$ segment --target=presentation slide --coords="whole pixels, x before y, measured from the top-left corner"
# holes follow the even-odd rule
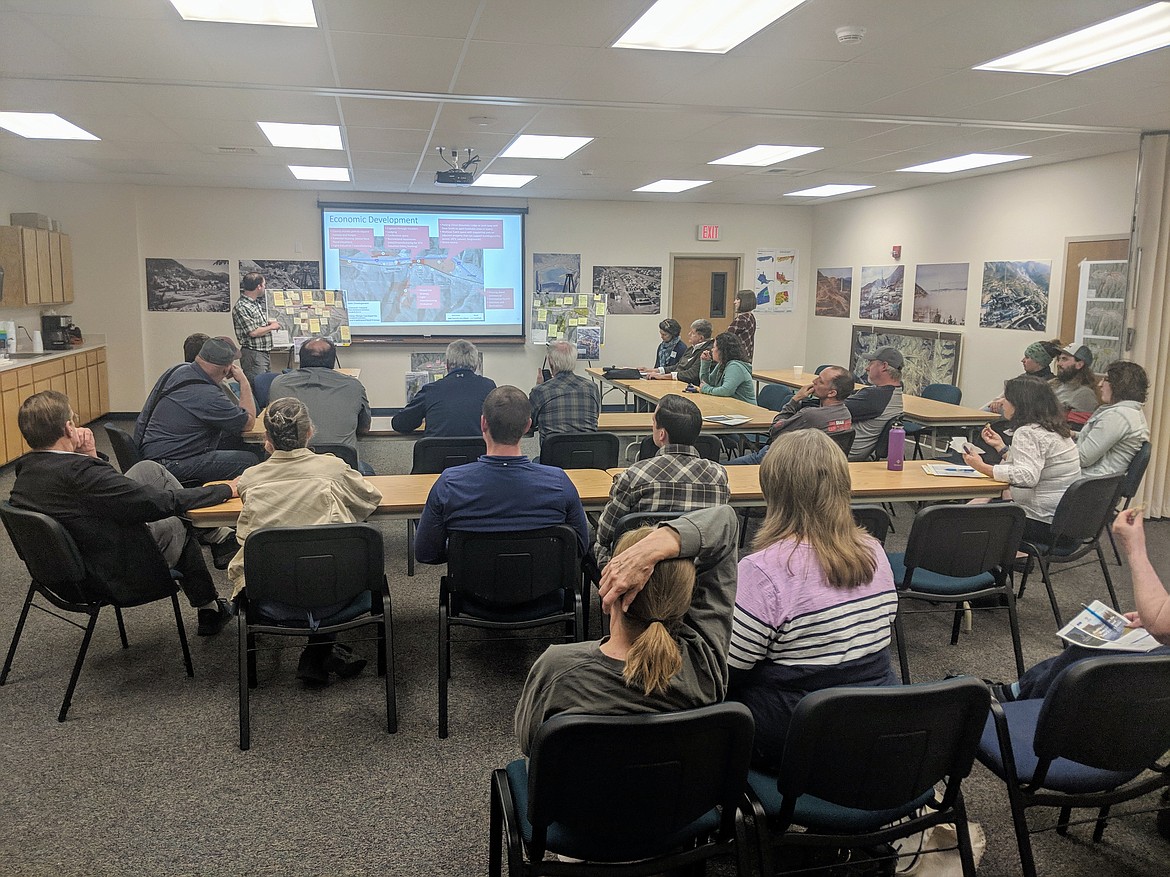
[[[470,211],[451,208],[352,205],[344,207],[323,206],[324,287],[343,291],[353,336],[462,337],[473,336],[524,337],[524,244],[523,211]]]

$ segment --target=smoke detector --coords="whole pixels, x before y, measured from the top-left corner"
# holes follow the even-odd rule
[[[859,26],[844,26],[836,28],[835,33],[840,44],[851,44],[859,42],[863,39],[866,33],[866,28]]]

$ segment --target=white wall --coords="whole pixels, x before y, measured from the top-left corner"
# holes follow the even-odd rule
[[[1001,393],[1003,379],[1020,374],[1022,350],[1033,341],[1058,336],[1061,309],[1066,238],[1127,235],[1133,206],[1137,154],[1132,152],[992,175],[821,206],[814,209],[812,279],[817,267],[853,267],[853,301],[850,319],[812,316],[814,303],[807,301],[809,363],[836,362],[847,363],[852,324],[857,320],[861,266],[892,265],[891,246],[901,244],[906,277],[902,323],[893,325],[922,329],[930,327],[911,323],[914,267],[918,264],[970,262],[966,325],[942,328],[964,334],[960,376],[964,404],[977,407]],[[1000,260],[1051,260],[1052,268],[1047,331],[1038,333],[978,327],[983,262]]]

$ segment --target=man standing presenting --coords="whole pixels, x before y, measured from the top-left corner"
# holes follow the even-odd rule
[[[844,402],[853,392],[855,383],[852,375],[846,368],[839,366],[827,366],[817,375],[811,384],[800,389],[778,413],[769,431],[769,443],[758,451],[730,460],[729,465],[759,465],[768,449],[779,435],[804,429],[819,429],[831,434],[851,430],[853,426],[850,412]],[[818,404],[803,404],[811,398]]]
[[[632,464],[615,479],[608,502],[599,519],[595,555],[599,564],[607,561],[615,540],[617,523],[625,515],[635,512],[676,512],[680,514],[697,509],[726,504],[729,500],[727,473],[719,463],[702,458],[693,445],[700,433],[702,422],[701,412],[694,402],[676,394],[668,394],[661,399],[652,415],[653,440],[659,449],[655,456]]]
[[[227,343],[214,337],[204,342],[194,362],[174,366],[162,375],[147,398],[134,430],[134,439],[144,458],[162,463],[179,481],[204,483],[215,480],[231,480],[259,461],[256,455],[247,451],[217,449],[223,433],[238,436],[253,426],[256,412],[251,388],[235,360],[235,350]],[[221,383],[231,375],[240,385],[240,404],[233,403],[222,390]]]
[[[479,350],[470,342],[460,339],[448,344],[445,356],[447,375],[440,380],[424,385],[406,407],[392,417],[391,426],[397,432],[409,433],[416,430],[425,422],[425,436],[478,436],[480,432],[480,417],[484,401],[489,393],[496,388],[495,382],[474,372],[479,365]]]
[[[270,370],[270,352],[273,348],[272,333],[281,327],[277,321],[268,319],[266,311],[261,301],[265,291],[265,278],[257,272],[248,272],[242,280],[242,292],[232,311],[234,328],[241,350],[241,364],[243,373],[250,385],[254,385],[255,377],[259,374]]]
[[[891,347],[882,347],[868,358],[867,377],[869,384],[845,399],[845,405],[849,410],[855,432],[855,438],[849,457],[849,461],[865,461],[873,453],[879,438],[888,423],[896,418],[900,418],[903,412],[901,377],[904,360],[900,351]]]
[[[539,384],[530,392],[532,426],[539,429],[541,442],[553,434],[596,432],[601,405],[600,391],[592,381],[574,373],[577,357],[576,345],[564,341],[557,341],[549,344],[546,359],[551,376],[547,379],[538,373]]]
[[[16,480],[11,493],[11,504],[56,518],[78,545],[88,576],[106,585],[123,581],[129,572],[143,565],[153,552],[160,551],[169,567],[184,574],[179,584],[192,606],[198,609],[198,635],[217,634],[233,613],[218,595],[199,546],[180,515],[194,508],[219,504],[236,495],[234,484],[222,484],[185,489],[158,463],[142,461],[122,475],[98,455],[91,430],[75,426],[68,397],[56,391],[44,391],[27,398],[18,412],[19,429],[33,451],[16,461]]]
[[[315,430],[310,446],[317,444],[344,445],[358,452],[357,435],[368,432],[371,424],[371,410],[366,391],[360,380],[336,370],[336,347],[328,338],[314,338],[304,343],[299,351],[300,369],[277,376],[271,384],[269,401],[285,397],[298,398],[307,408]],[[359,470],[366,475],[374,475],[373,470],[359,462]]]
[[[480,426],[488,451],[476,462],[445,469],[431,489],[416,530],[415,551],[418,561],[431,564],[446,563],[448,534],[452,529],[480,532],[514,532],[567,524],[576,531],[580,555],[585,556],[589,548],[589,535],[585,515],[577,490],[562,469],[536,464],[520,452],[520,438],[530,429],[529,400],[517,387],[505,386],[493,390],[484,401]]]

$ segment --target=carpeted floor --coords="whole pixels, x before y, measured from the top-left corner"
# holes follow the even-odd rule
[[[378,524],[385,537],[388,574],[394,603],[399,732],[386,735],[380,681],[371,671],[319,691],[304,690],[293,677],[299,647],[263,653],[252,703],[252,750],[243,754],[237,747],[235,623],[214,639],[194,637],[194,611],[185,609],[197,676],[186,679],[169,606],[164,602],[125,613],[131,649],[119,649],[113,617],[100,620],[67,723],[55,719],[81,632],[40,612],[31,615],[8,682],[0,694],[0,875],[362,875],[474,874],[486,871],[489,771],[517,756],[510,725],[516,696],[543,643],[480,642],[454,648],[449,739],[437,739],[437,568],[421,566],[415,578],[405,576],[405,524]],[[1066,839],[1049,832],[1033,840],[1041,874],[1092,877],[1170,874],[1170,843],[1155,833],[1152,814],[1111,824],[1101,844],[1091,844],[1089,827],[1075,828]],[[1014,677],[1005,614],[977,613],[974,632],[949,647],[949,614],[914,617],[907,624],[915,680],[937,679],[952,671],[999,679]],[[1003,786],[978,765],[965,787],[971,817],[983,824],[989,840],[980,875],[1015,875],[1019,868]],[[1059,650],[1042,585],[1037,581],[1020,605],[1026,663],[1030,664]],[[28,578],[6,537],[0,536],[0,648],[8,645]],[[1096,564],[1060,573],[1057,580],[1066,611],[1105,593]],[[409,471],[410,443],[365,442],[362,455],[382,474]],[[1170,574],[1170,521],[1148,525],[1157,567]],[[903,544],[913,510],[900,505],[891,547]],[[1128,572],[1112,566],[1119,591],[1130,605]],[[0,496],[7,496],[14,474],[0,469]],[[713,872],[731,874],[734,867],[723,862]],[[372,659],[369,642],[355,648]]]

